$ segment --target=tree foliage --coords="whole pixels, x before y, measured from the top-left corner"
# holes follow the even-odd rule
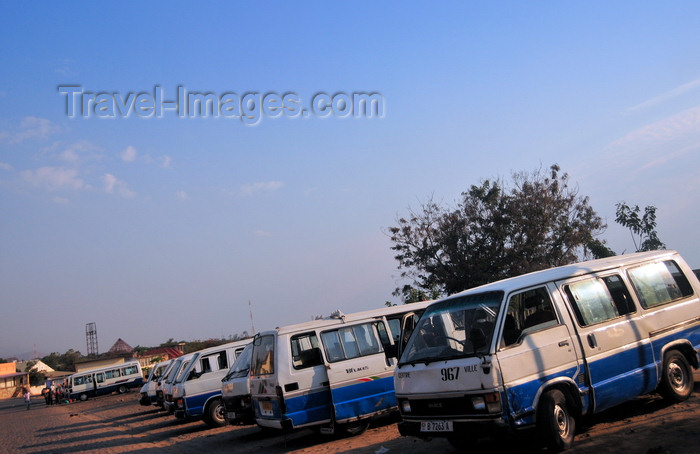
[[[60,371],[74,371],[74,364],[84,356],[78,351],[74,351],[73,349],[69,349],[65,354],[61,354],[54,352],[42,358],[41,361],[55,370]]]
[[[588,198],[579,196],[576,188],[570,187],[568,175],[555,164],[546,171],[541,169],[528,173],[514,173],[509,187],[502,181],[482,180],[479,185],[472,185],[462,196],[456,207],[444,207],[431,199],[421,205],[419,210],[409,210],[409,216],[397,219],[397,225],[388,230],[402,278],[411,281],[393,292],[405,301],[451,293],[516,275],[570,263],[589,256],[613,255],[604,242],[594,238],[605,230],[606,225],[590,206]]]
[[[615,221],[619,224],[629,229],[635,248],[637,252],[657,250],[666,248],[666,245],[660,240],[656,231],[656,207],[652,206],[646,206],[642,215],[640,216],[641,208],[637,205],[630,207],[624,202],[620,202],[616,204],[616,216]]]
[[[26,365],[25,369],[26,370],[22,371],[27,373],[29,377],[29,381],[31,386],[37,386],[42,385],[45,381],[45,376],[42,372],[38,371],[35,367],[38,361],[29,361]]]

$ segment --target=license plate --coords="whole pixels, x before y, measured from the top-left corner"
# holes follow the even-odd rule
[[[264,416],[273,416],[273,412],[272,405],[271,401],[261,401],[261,414]]]
[[[234,412],[227,412],[227,419],[231,420],[235,420],[236,418],[236,413]]]
[[[453,428],[452,421],[421,421],[421,432],[452,432]]]

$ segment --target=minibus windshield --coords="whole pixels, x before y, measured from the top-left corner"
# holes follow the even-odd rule
[[[400,360],[400,364],[428,363],[436,361],[475,356],[480,356],[488,353],[504,293],[499,291],[474,294],[454,298],[440,302],[428,307],[418,323],[406,346]]]
[[[253,343],[249,343],[240,354],[231,367],[226,375],[222,380],[222,382],[235,378],[247,377],[249,373],[252,355]]]

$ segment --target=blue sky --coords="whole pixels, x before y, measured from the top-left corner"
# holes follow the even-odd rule
[[[36,350],[44,353],[86,349],[85,324],[96,322],[100,353],[120,338],[132,345],[153,346],[170,339],[193,340],[251,331],[249,301],[256,331],[301,321],[339,309],[350,312],[378,307],[392,298],[398,275],[386,231],[401,214],[431,197],[450,205],[473,183],[558,163],[610,226],[603,236],[617,253],[634,250],[629,234],[614,223],[615,202],[657,206],[659,236],[671,248],[679,250],[693,268],[700,268],[700,245],[696,238],[700,192],[700,40],[697,33],[700,4],[687,2],[472,2],[353,2],[344,6],[325,2],[209,3],[160,2],[0,4],[0,297],[5,319],[0,335],[0,358]],[[164,115],[100,117],[92,104],[86,115],[66,116],[67,96],[58,91],[61,85],[124,99],[161,88],[166,100],[174,100],[180,86],[190,92],[279,94],[292,93],[307,111],[316,94],[379,93],[383,102],[383,116],[261,116],[252,127],[236,118]]]

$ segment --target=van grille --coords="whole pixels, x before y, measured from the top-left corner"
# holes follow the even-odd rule
[[[409,400],[411,408],[410,416],[414,417],[427,416],[425,417],[438,416],[444,417],[451,416],[461,416],[487,413],[484,411],[475,411],[470,399],[464,396],[463,397],[438,399],[421,399]]]

